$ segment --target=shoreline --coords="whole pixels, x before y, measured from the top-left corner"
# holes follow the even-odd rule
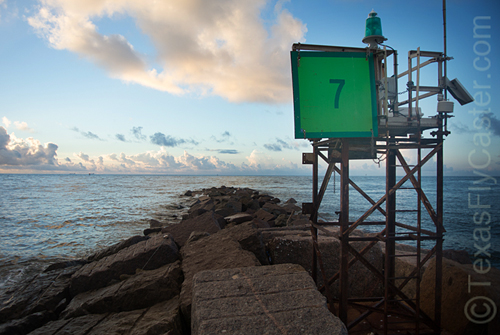
[[[145,229],[143,233],[98,251],[85,259],[52,264],[28,283],[11,290],[1,297],[0,320],[0,334],[8,334],[16,331],[20,334],[51,334],[65,327],[74,327],[85,318],[98,320],[95,326],[102,326],[118,317],[135,325],[139,320],[136,314],[147,315],[157,310],[159,304],[170,311],[172,319],[165,323],[152,316],[150,323],[140,327],[163,327],[172,334],[190,334],[193,281],[196,274],[203,271],[258,266],[271,266],[290,263],[300,265],[311,275],[311,240],[308,217],[303,214],[292,198],[284,202],[277,198],[248,188],[221,187],[185,192],[183,196],[194,201],[178,224],[169,225],[157,220],[150,220],[150,227]],[[351,295],[381,294],[381,288],[376,279],[365,269],[354,266],[351,275],[356,285],[351,288]],[[327,272],[334,273],[338,262],[338,240],[321,235],[320,244],[326,258]],[[450,252],[448,256],[455,260],[446,261],[447,266],[465,273],[470,266],[454,262],[470,263],[470,257],[462,252]],[[382,269],[384,254],[383,249],[379,246],[370,251],[374,266]],[[413,265],[403,259],[401,272]],[[370,334],[359,328],[359,334]],[[400,246],[405,253],[409,247]],[[363,232],[355,231],[361,236]]]

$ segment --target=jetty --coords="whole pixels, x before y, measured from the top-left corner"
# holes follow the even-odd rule
[[[0,334],[166,334],[171,335],[206,334],[378,334],[382,328],[380,315],[374,314],[348,330],[337,316],[339,304],[327,302],[326,295],[336,296],[339,292],[333,287],[329,292],[322,290],[324,279],[319,273],[313,276],[311,263],[313,248],[309,219],[291,198],[285,202],[252,189],[221,186],[197,191],[189,191],[182,195],[193,203],[179,224],[152,220],[142,236],[135,236],[102,250],[84,259],[54,264],[30,280],[10,289],[0,297]],[[498,316],[487,326],[472,323],[465,318],[457,318],[462,301],[468,301],[467,290],[456,290],[457,283],[466,287],[468,278],[476,279],[468,253],[457,251],[445,251],[443,262],[443,334],[462,334],[485,330],[490,335],[499,324]],[[381,294],[382,284],[364,264],[355,264],[349,270],[349,292],[355,297]],[[339,240],[331,236],[337,227],[324,227],[330,232],[317,240],[323,256],[323,272],[332,277],[339,270]],[[424,270],[420,287],[422,293],[421,308],[431,316],[434,262],[430,260]],[[493,267],[487,276],[493,285],[484,288],[485,294],[499,303],[500,271]],[[372,266],[383,270],[384,249],[378,245],[366,255]],[[402,276],[414,270],[415,265],[403,257],[398,257],[396,269]],[[349,320],[355,320],[361,314],[360,310],[351,309],[347,312]],[[411,250],[410,246],[398,245],[396,252],[402,254]],[[366,242],[356,242],[355,249],[362,249]],[[366,232],[355,230],[354,236],[366,236]],[[404,329],[404,323],[400,322],[398,326]],[[407,291],[408,297],[416,293]]]

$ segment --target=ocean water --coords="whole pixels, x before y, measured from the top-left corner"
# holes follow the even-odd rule
[[[0,174],[0,291],[41,270],[53,262],[84,257],[102,248],[134,235],[141,234],[144,229],[149,227],[148,220],[152,218],[175,223],[192,202],[194,198],[182,196],[186,191],[221,186],[248,187],[277,197],[284,201],[293,198],[299,203],[312,201],[312,178],[308,176],[166,176],[132,175],[35,175]],[[446,229],[444,249],[466,249],[474,258],[487,258],[494,265],[500,268],[500,186],[479,176],[475,177],[444,177],[444,224]],[[328,222],[338,220],[335,211],[339,211],[339,175],[329,183],[318,217]],[[350,178],[376,201],[385,193],[385,177],[354,176]],[[355,220],[372,206],[351,187],[350,196],[350,221]],[[410,188],[397,191],[397,209],[415,209],[417,201],[416,192]],[[422,188],[435,209],[435,177],[423,177]],[[412,212],[397,213],[397,221],[409,224],[415,223],[416,214]],[[423,228],[432,230],[433,224],[423,208]],[[367,219],[371,221],[383,220],[382,215],[376,212]],[[475,228],[484,228],[480,236]],[[366,230],[382,229],[362,226]]]

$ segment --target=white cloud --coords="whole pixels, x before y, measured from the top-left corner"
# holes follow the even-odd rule
[[[22,121],[16,121],[12,122],[6,117],[2,117],[2,122],[5,127],[5,128],[9,128],[11,124],[15,124],[14,125],[18,130],[25,131],[33,133],[34,131],[33,129],[29,127],[27,123]]]
[[[16,137],[14,133],[8,134],[5,128],[0,127],[0,166],[35,166],[40,165],[47,166],[54,166],[58,165],[56,157],[58,153],[56,153],[58,146],[52,143],[47,143],[43,145],[38,140],[31,138],[24,139]]]
[[[11,123],[12,122],[8,120],[7,117],[2,117],[2,122],[7,129],[10,125]]]
[[[230,101],[285,102],[291,99],[289,53],[292,42],[304,42],[305,25],[283,8],[283,2],[279,1],[275,7],[273,22],[267,28],[261,15],[267,3],[263,0],[157,1],[131,0],[86,1],[76,0],[41,0],[41,5],[37,13],[28,19],[29,23],[41,37],[45,38],[53,48],[69,50],[106,69],[113,77],[174,94],[194,93],[201,94],[214,94],[225,98]],[[103,17],[114,17],[118,15],[127,15],[134,19],[141,32],[147,35],[156,48],[156,55],[144,55],[134,49],[124,36],[118,34],[104,35],[98,33],[97,20]],[[154,64],[160,64],[161,68],[153,68],[151,59],[156,56]]]
[[[27,131],[32,133],[35,131],[29,127],[28,126],[26,122],[14,121],[14,124],[18,130]]]

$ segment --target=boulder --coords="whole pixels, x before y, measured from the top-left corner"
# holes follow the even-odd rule
[[[223,216],[227,216],[234,215],[234,214],[242,212],[242,203],[235,199],[231,198],[227,201],[224,201],[217,205],[215,209],[215,213],[216,213]]]
[[[267,222],[273,221],[277,216],[263,209],[259,209],[254,215],[255,218],[262,221]]]
[[[81,266],[74,266],[41,273],[20,286],[9,289],[0,297],[0,324],[11,320],[23,318],[34,313],[46,311],[52,313],[59,312],[59,309],[64,308],[69,299],[69,294],[70,278]]]
[[[213,200],[209,197],[203,198],[203,200],[200,196],[199,202],[190,207],[188,211],[188,218],[193,218],[200,215],[206,213],[204,212],[209,212],[214,211],[215,208],[215,204]]]
[[[170,234],[178,245],[182,248],[188,239],[192,232],[196,231],[201,232],[206,232],[210,234],[213,234],[219,231],[221,228],[219,221],[220,220],[224,221],[222,217],[212,212],[206,212],[199,216],[192,218],[184,220],[181,223],[169,226],[162,229],[162,234]]]
[[[192,242],[196,241],[204,237],[210,236],[210,234],[206,232],[203,232],[193,231],[190,235],[187,241],[186,240],[186,244]]]
[[[205,271],[195,274],[193,292],[193,306],[191,328],[193,335],[222,334],[304,334],[347,335],[346,327],[338,318],[328,311],[325,299],[317,290],[312,279],[301,266],[290,264],[272,266],[250,267]]]
[[[129,247],[140,242],[147,240],[149,237],[137,235],[129,238],[111,246],[101,250],[94,254],[88,257],[89,262],[97,261],[107,256],[115,254],[121,250]]]
[[[104,287],[114,280],[119,280],[121,275],[126,274],[134,274],[138,268],[145,270],[155,269],[164,265],[174,262],[178,259],[178,248],[171,236],[167,235],[156,235],[136,244],[123,249],[117,253],[103,258],[98,261],[86,264],[81,268],[72,276],[70,290],[72,297],[80,293]]]
[[[285,230],[280,232],[274,232],[275,236],[270,239],[266,246],[270,254],[271,264],[281,264],[290,263],[302,265],[312,275],[312,239],[308,231]],[[370,297],[383,295],[383,282],[375,275],[362,263],[356,262],[349,269],[348,276],[349,280],[349,297]],[[321,235],[318,239],[319,246],[327,278],[330,278],[339,271],[341,242],[335,237]],[[383,268],[383,254],[379,245],[375,245],[365,254],[365,258],[376,268],[381,272]],[[354,242],[350,244],[359,252],[368,242]],[[331,291],[337,297],[339,293],[338,280],[331,285]],[[317,276],[319,287],[323,284],[322,276],[318,265],[318,271]],[[361,232],[355,231],[352,235],[361,235]],[[334,231],[339,228],[333,228],[332,231]]]
[[[39,312],[28,315],[20,319],[11,320],[7,322],[0,325],[0,335],[20,335],[27,334],[32,331],[42,326],[49,321],[54,319],[53,313],[46,311],[42,311],[44,312]]]
[[[175,263],[169,264],[154,270],[146,271],[141,271],[137,274],[115,284],[95,290],[81,293],[74,297],[66,309],[61,315],[65,318],[71,318],[89,314],[101,314],[109,312],[129,311],[148,307],[162,301],[168,300],[180,294],[180,288],[182,281],[182,274],[180,262],[176,261]]]
[[[482,269],[479,262],[472,264],[463,264],[443,258],[442,267],[442,290],[441,327],[455,335],[476,334],[492,335],[498,333],[500,329],[500,312],[498,308],[500,304],[500,270],[492,267],[487,271],[486,263]],[[421,308],[429,317],[434,318],[435,288],[435,259],[431,259],[424,273],[421,283],[421,297],[420,304]],[[483,274],[479,272],[488,272]]]
[[[458,250],[446,249],[448,250],[443,250],[443,252],[442,256],[447,259],[455,261],[461,264],[472,264],[472,262],[470,256],[468,252],[464,250]]]
[[[70,319],[63,319],[47,323],[46,325],[31,332],[30,335],[65,334],[84,335],[100,335],[104,334],[111,335],[127,334],[134,335],[166,334],[171,335],[181,335],[183,332],[179,307],[179,298],[175,297],[171,299],[157,304],[149,308],[116,313],[92,314]]]
[[[238,213],[224,218],[228,225],[229,224],[236,224],[234,225],[240,224],[244,222],[251,221],[253,220],[253,216],[249,214],[245,213]]]
[[[159,221],[155,219],[149,219],[148,222],[150,226],[150,228],[160,228],[164,226],[165,225],[164,223]]]
[[[192,287],[192,281],[195,274],[204,270],[222,269],[227,268],[253,266],[260,265],[260,263],[253,253],[242,249],[239,243],[229,236],[217,233],[185,245],[181,250],[182,260],[182,269],[184,273],[184,281],[182,285],[181,296],[181,310],[184,317],[189,324],[190,320]]]
[[[222,230],[219,234],[223,236],[228,236],[239,243],[242,249],[252,252],[256,257],[262,265],[268,265],[269,262],[264,243],[263,242],[262,235],[260,231],[254,227],[252,222],[246,222],[236,226]]]
[[[163,228],[148,228],[143,231],[144,236],[148,236],[154,234],[161,233],[162,229]]]
[[[271,202],[266,202],[261,208],[272,214],[276,216],[278,216],[281,214],[287,214],[287,210],[284,208],[280,206],[275,203]]]

